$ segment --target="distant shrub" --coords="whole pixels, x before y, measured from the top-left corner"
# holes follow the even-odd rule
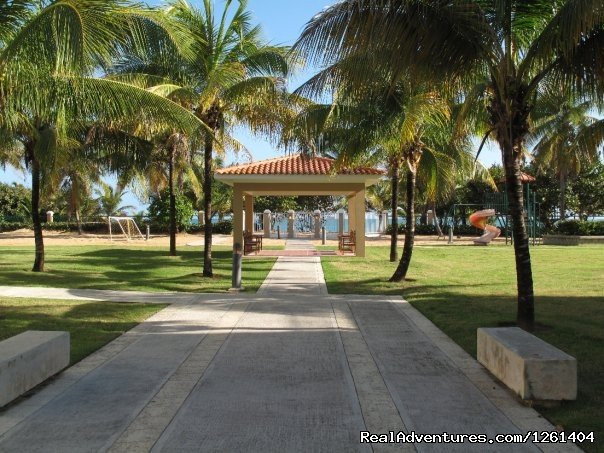
[[[41,227],[45,231],[54,231],[65,232],[70,231],[74,232],[78,230],[76,222],[68,221],[70,222],[55,222],[51,223],[43,222]],[[107,222],[82,222],[82,231],[89,233],[108,233]],[[33,226],[31,222],[0,222],[0,232],[7,232],[22,229],[33,229]]]
[[[480,230],[470,225],[459,225],[454,227],[454,234],[457,236],[472,236],[481,235]],[[415,230],[415,235],[438,235],[435,225],[416,225]],[[398,230],[399,234],[404,234],[405,230],[405,225],[398,224]],[[448,234],[449,227],[450,226],[446,225],[441,227],[444,234]],[[386,234],[390,235],[392,231],[392,227],[390,224],[386,229]],[[502,236],[504,232],[502,229]]]
[[[212,224],[212,234],[231,234],[233,229],[232,221],[228,220],[217,222]],[[198,224],[192,224],[186,228],[187,233],[193,234],[200,233],[204,232],[204,225]]]
[[[152,196],[150,200],[150,204],[148,209],[151,227],[155,232],[154,226],[160,226],[161,231],[169,229],[170,218],[169,213],[170,209],[169,204],[169,194],[166,189],[161,193],[161,197],[157,196]],[[175,193],[175,206],[177,230],[181,230],[187,228],[190,224],[194,211],[191,201],[184,194]]]
[[[589,221],[569,220],[567,221],[561,221],[556,224],[555,225],[552,231],[553,234],[585,236],[597,236],[604,235],[604,221],[595,221],[591,222]]]
[[[8,232],[15,231],[21,229],[30,229],[33,227],[32,226],[31,222],[24,222],[0,221],[0,232]]]
[[[223,220],[225,221],[218,222],[214,224],[213,225],[212,229],[213,233],[218,234],[231,234],[233,230],[233,225],[232,221],[228,220]]]

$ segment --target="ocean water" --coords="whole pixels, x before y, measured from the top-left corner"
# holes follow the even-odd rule
[[[365,216],[365,227],[366,233],[379,233],[384,228],[380,224],[378,214],[373,212],[367,212]],[[328,233],[338,233],[338,221],[337,217],[331,216],[325,220],[324,225]],[[283,218],[282,220],[275,222],[273,230],[287,231],[287,219]],[[262,218],[261,214],[256,213],[255,216],[256,229],[259,230],[261,229]],[[308,230],[308,227],[313,225],[307,223],[305,228],[300,228],[300,222],[298,220],[295,224],[296,230]],[[348,217],[346,213],[344,216],[344,230],[348,231]],[[191,220],[191,224],[198,224],[198,220],[197,216],[193,216]],[[212,223],[216,223],[219,221],[218,216],[212,217]],[[223,220],[231,220],[231,215],[225,215]],[[399,224],[404,224],[404,217],[399,217]],[[390,216],[388,219],[388,224],[392,223]]]

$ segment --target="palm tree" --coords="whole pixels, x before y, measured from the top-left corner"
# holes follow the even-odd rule
[[[235,126],[246,125],[253,133],[272,134],[279,131],[283,112],[287,105],[285,93],[285,78],[290,70],[285,48],[268,44],[262,40],[260,27],[252,26],[246,0],[235,2],[227,0],[223,10],[218,16],[211,0],[204,0],[201,9],[196,9],[183,0],[175,0],[167,4],[166,13],[177,30],[187,30],[189,35],[170,52],[160,46],[151,48],[128,61],[124,61],[120,70],[128,80],[144,84],[151,90],[165,95],[192,109],[197,117],[207,126],[211,134],[206,134],[203,140],[204,245],[203,276],[213,276],[211,255],[212,243],[212,225],[211,221],[212,203],[213,160],[215,152],[222,153],[227,147],[239,151],[243,147],[229,134]]]
[[[391,261],[396,261],[398,224],[397,220],[399,176],[400,168],[405,168],[406,194],[406,230],[402,258],[390,281],[400,281],[404,279],[410,264],[413,248],[415,228],[415,199],[417,176],[423,153],[427,155],[424,166],[433,165],[422,173],[433,185],[438,175],[449,174],[454,162],[451,157],[441,152],[439,148],[457,151],[454,146],[447,147],[447,142],[453,143],[447,134],[450,115],[449,105],[437,93],[421,84],[412,85],[409,79],[401,80],[394,86],[388,85],[388,72],[371,69],[372,56],[354,54],[339,60],[312,78],[296,91],[309,96],[323,95],[326,88],[332,91],[333,105],[320,108],[311,105],[310,112],[303,115],[300,129],[316,129],[316,124],[321,124],[330,143],[339,143],[339,162],[346,163],[361,159],[368,154],[387,162],[390,170],[393,218],[391,240]],[[360,76],[356,70],[357,64],[365,69]]]
[[[261,39],[261,30],[259,26],[252,26],[250,13],[247,9],[247,0],[241,0],[234,11],[229,11],[233,1],[227,0],[220,20],[215,20],[215,12],[211,0],[204,0],[202,10],[194,10],[181,0],[173,4],[173,16],[177,22],[194,32],[196,52],[187,69],[194,81],[193,91],[196,95],[195,110],[197,115],[221,141],[225,140],[225,131],[239,123],[248,126],[253,132],[270,133],[278,129],[280,124],[279,105],[283,104],[280,98],[284,91],[284,81],[289,72],[289,65],[285,56],[286,48],[269,45]],[[204,255],[203,276],[213,276],[211,255],[212,237],[212,226],[211,222],[214,137],[206,136],[204,147],[204,175],[203,179],[204,205]]]
[[[100,176],[99,167],[94,160],[79,158],[71,161],[61,174],[63,175],[63,180],[61,184],[61,189],[67,194],[68,213],[75,216],[79,235],[83,233],[82,227],[81,210],[82,207],[90,197],[92,190],[92,184],[96,183],[100,183]]]
[[[406,166],[405,183],[406,213],[405,238],[402,258],[389,281],[398,282],[405,279],[410,265],[413,250],[416,220],[415,213],[418,181],[422,181],[427,199],[435,199],[452,191],[454,178],[457,169],[465,166],[470,159],[470,153],[464,136],[452,137],[453,123],[449,104],[432,93],[423,93],[410,99],[404,111],[404,120],[400,127],[406,134],[401,134],[401,138],[406,137],[400,142],[403,165]]]
[[[160,25],[153,15],[139,8],[133,8],[117,0],[38,1],[12,1],[3,6],[0,26],[0,129],[10,132],[22,145],[22,158],[32,175],[32,215],[36,248],[33,271],[44,271],[44,247],[40,215],[40,192],[43,185],[55,182],[56,170],[78,146],[76,135],[70,135],[77,123],[84,131],[86,122],[93,121],[107,124],[119,118],[144,116],[149,121],[158,118],[170,118],[178,128],[198,129],[202,125],[192,114],[174,103],[154,94],[126,84],[94,77],[94,73],[109,66],[113,57],[133,45],[142,45],[151,35],[144,31]]]
[[[122,205],[122,200],[126,193],[125,188],[119,186],[113,187],[105,183],[101,183],[101,189],[97,189],[96,191],[98,198],[96,199],[99,206],[99,211],[102,215],[107,217],[112,216],[121,216],[125,214],[127,210],[134,209],[134,206],[128,205]]]
[[[591,115],[592,105],[589,101],[573,99],[573,93],[564,93],[554,87],[547,87],[535,108],[535,117],[533,129],[529,137],[528,144],[533,146],[533,153],[537,167],[541,172],[552,171],[558,179],[560,191],[559,204],[560,219],[564,219],[566,211],[566,189],[569,179],[575,178],[581,170],[582,164],[594,162],[598,160],[598,150],[603,138],[592,137],[588,138],[597,129],[599,120]]]
[[[167,138],[166,145],[168,149],[169,157],[168,173],[170,206],[170,256],[176,256],[176,233],[177,229],[176,218],[175,176],[175,168],[178,164],[179,168],[183,168],[183,161],[186,161],[189,150],[187,141],[184,135],[178,132],[175,132]]]
[[[391,200],[391,186],[385,181],[380,181],[367,189],[366,194],[367,200],[375,211],[379,213],[378,231],[382,231],[386,225],[382,225],[382,218],[381,213],[386,210],[389,200]]]
[[[315,155],[317,154],[336,159],[340,156],[340,165],[345,160],[349,161],[355,159],[363,161],[356,163],[368,164],[385,163],[390,177],[390,204],[392,211],[390,262],[398,261],[398,206],[401,159],[394,144],[386,138],[396,134],[388,128],[392,125],[383,118],[387,111],[381,104],[384,100],[374,93],[359,102],[355,95],[350,96],[348,84],[349,77],[344,76],[349,68],[345,61],[340,61],[320,72],[296,90],[298,113],[287,120],[288,125],[281,137],[286,148],[291,148]],[[333,99],[332,104],[316,104],[306,97],[321,97],[331,90]],[[350,150],[365,151],[359,154],[351,155]]]
[[[190,166],[187,167],[184,182],[185,188],[187,195],[193,202],[195,209],[199,211],[203,210],[204,203],[203,196],[203,174],[204,176],[203,156],[196,155],[190,162]],[[222,221],[225,214],[232,211],[232,187],[214,179],[212,183],[212,208],[211,219],[217,214],[219,221]],[[214,168],[223,168],[225,164],[221,157],[215,157],[213,165]]]
[[[580,95],[601,99],[604,91],[604,80],[600,67],[604,45],[604,6],[601,0],[566,0],[538,1],[486,0],[436,2],[428,0],[344,0],[323,11],[309,22],[295,46],[309,61],[322,62],[361,52],[376,56],[376,66],[387,68],[395,81],[411,70],[416,77],[444,80],[471,89],[466,93],[468,101],[486,103],[489,114],[488,135],[498,142],[502,152],[513,232],[518,296],[517,323],[524,328],[531,331],[534,326],[534,293],[528,235],[523,213],[524,204],[520,168],[524,143],[531,129],[530,118],[541,88],[549,79],[557,80]]]

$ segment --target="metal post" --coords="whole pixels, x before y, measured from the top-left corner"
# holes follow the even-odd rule
[[[146,235],[145,240],[147,240],[148,241],[150,237],[150,225],[146,225]]]
[[[235,243],[233,252],[232,273],[232,286],[229,291],[242,291],[243,289],[241,285],[242,281],[242,247],[240,243]]]
[[[277,239],[280,239],[280,227],[281,226],[277,225]]]
[[[324,226],[321,229],[322,246],[326,244],[326,230]]]
[[[451,244],[453,243],[453,226],[451,225],[449,229],[449,234],[448,243]]]

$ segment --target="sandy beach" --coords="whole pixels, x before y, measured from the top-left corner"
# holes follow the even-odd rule
[[[108,235],[86,233],[79,235],[75,232],[66,232],[44,231],[44,244],[50,246],[74,246],[95,245],[116,246],[169,247],[169,237],[165,235],[151,235],[149,240],[135,239],[128,241],[121,235],[114,235],[112,241]],[[33,230],[22,229],[16,231],[0,233],[0,246],[34,246]],[[473,245],[472,238],[467,237],[459,238],[454,238],[453,244],[448,244],[447,238],[438,238],[434,236],[415,236],[415,246],[440,246],[463,245]],[[179,233],[177,237],[177,246],[203,246],[203,234],[197,234]],[[390,236],[367,236],[366,247],[383,246],[390,246]],[[232,235],[214,234],[213,239],[213,245],[223,245],[230,246],[232,242]],[[285,246],[285,239],[263,238],[263,246]],[[497,238],[491,245],[505,245],[505,238]],[[337,246],[337,240],[331,239],[326,241],[326,245]],[[314,245],[321,245],[321,240],[312,240]],[[405,238],[402,234],[399,239],[400,246]]]

